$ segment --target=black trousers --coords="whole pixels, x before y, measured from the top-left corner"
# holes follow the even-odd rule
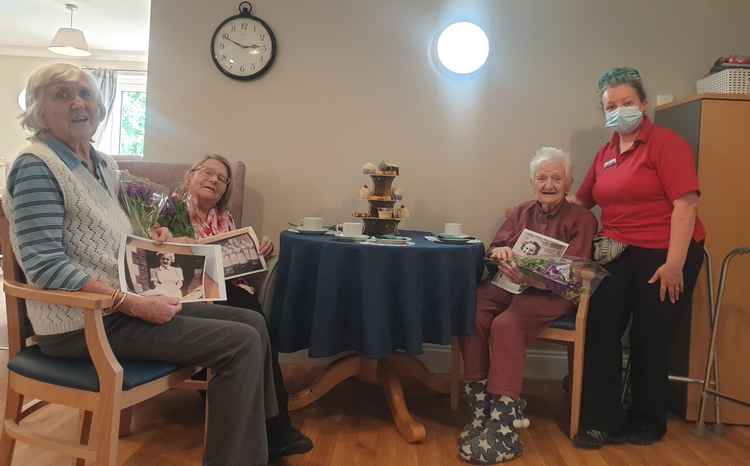
[[[612,274],[605,278],[591,298],[588,318],[584,366],[581,420],[582,430],[595,429],[607,432],[618,432],[626,428],[645,429],[660,434],[665,433],[667,420],[669,355],[673,334],[682,313],[690,310],[694,286],[703,261],[703,242],[694,242],[690,244],[683,270],[684,290],[676,304],[670,303],[668,294],[663,302],[659,300],[659,282],[649,285],[648,281],[658,267],[665,263],[668,251],[629,247],[615,260],[604,267]],[[620,400],[622,388],[622,350],[621,339],[632,314],[630,341],[632,404],[630,412],[626,414]]]
[[[278,438],[278,434],[284,434],[291,426],[291,420],[289,414],[288,407],[289,395],[286,389],[282,373],[280,367],[278,352],[272,347],[272,365],[274,382],[278,404],[278,415],[268,420],[267,424],[270,439]],[[257,294],[251,294],[239,287],[232,285],[230,281],[226,281],[227,301],[220,303],[230,306],[244,308],[258,313],[265,317],[260,303]]]

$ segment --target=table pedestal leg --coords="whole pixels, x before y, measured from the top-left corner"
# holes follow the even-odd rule
[[[358,355],[350,355],[342,358],[336,361],[329,366],[321,377],[310,386],[294,394],[290,395],[288,409],[291,411],[298,410],[307,406],[322,397],[340,383],[360,373],[361,359]]]
[[[404,398],[404,394],[399,375],[396,370],[392,367],[390,360],[385,360],[381,366],[381,376],[386,398],[394,421],[399,432],[406,441],[410,443],[415,443],[420,442],[426,438],[426,431],[424,425],[414,420],[409,411]]]
[[[424,440],[426,433],[424,425],[416,421],[411,415],[406,404],[401,380],[402,376],[412,377],[438,393],[450,394],[450,379],[432,374],[419,359],[405,354],[395,354],[385,359],[379,360],[364,358],[357,355],[346,356],[328,366],[322,376],[309,387],[290,396],[289,411],[301,409],[322,397],[340,383],[354,376],[362,382],[382,385],[395,425],[402,436],[407,442],[414,443]]]

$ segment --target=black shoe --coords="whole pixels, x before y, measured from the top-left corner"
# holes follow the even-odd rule
[[[304,434],[291,425],[283,434],[275,435],[270,439],[269,454],[269,463],[275,463],[283,457],[298,454],[308,453],[313,447],[312,441]]]
[[[661,440],[665,434],[654,431],[652,430],[645,429],[641,430],[637,430],[629,433],[627,437],[627,441],[632,444],[644,446],[651,445]]]
[[[623,434],[618,432],[610,434],[599,430],[590,429],[576,435],[573,440],[574,445],[579,448],[586,449],[598,449],[607,444],[621,444],[627,442],[627,437]]]
[[[608,434],[607,439],[607,444],[625,444],[628,440],[628,435],[624,432],[613,432]]]

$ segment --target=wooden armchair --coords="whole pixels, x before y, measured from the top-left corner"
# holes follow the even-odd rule
[[[554,322],[540,334],[539,339],[565,345],[568,349],[568,356],[569,372],[571,380],[570,400],[570,421],[569,434],[572,439],[579,431],[584,359],[587,320],[588,316],[591,285],[594,275],[590,270],[582,270],[583,288],[576,313],[560,318]]]
[[[111,349],[103,325],[103,312],[112,304],[110,296],[90,293],[41,290],[26,285],[24,276],[15,259],[8,235],[9,225],[4,213],[0,208],[0,238],[2,242],[4,282],[8,322],[9,350],[7,389],[4,418],[0,438],[0,466],[10,466],[16,441],[24,442],[77,458],[76,464],[82,465],[86,462],[103,466],[117,465],[118,435],[122,410],[173,388],[196,388],[188,379],[196,369],[192,367],[179,367],[170,363],[147,361],[118,361]],[[85,316],[85,337],[91,360],[72,360],[45,356],[30,340],[34,333],[26,316],[25,299],[82,308]],[[20,421],[36,408],[24,409],[24,400],[37,400],[69,406],[82,410],[80,442],[75,443],[59,440],[33,432]],[[90,435],[92,421],[96,421],[97,431]]]
[[[570,423],[569,432],[570,438],[575,437],[579,429],[583,371],[587,319],[588,317],[591,283],[594,274],[590,271],[582,270],[583,287],[576,313],[565,316],[555,321],[539,335],[538,339],[566,345],[568,349],[569,374],[571,374],[571,382]],[[460,389],[463,378],[463,363],[459,348],[458,338],[454,337],[452,345],[451,380],[451,388],[450,393],[452,410],[457,410],[459,405]]]

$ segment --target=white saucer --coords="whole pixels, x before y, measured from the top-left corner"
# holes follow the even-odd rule
[[[324,228],[322,229],[307,229],[300,227],[296,228],[296,230],[300,232],[298,233],[305,234],[323,234],[328,231],[328,230]]]
[[[334,235],[334,239],[342,241],[365,241],[371,238],[367,235],[362,234],[358,235],[346,236],[340,233],[338,233]]]
[[[464,244],[469,242],[474,241],[474,238],[469,237],[465,238],[437,237],[438,241],[441,242],[447,243]]]
[[[438,233],[436,236],[441,239],[458,240],[469,240],[474,239],[474,237],[470,235],[463,234],[459,235],[444,233]]]

